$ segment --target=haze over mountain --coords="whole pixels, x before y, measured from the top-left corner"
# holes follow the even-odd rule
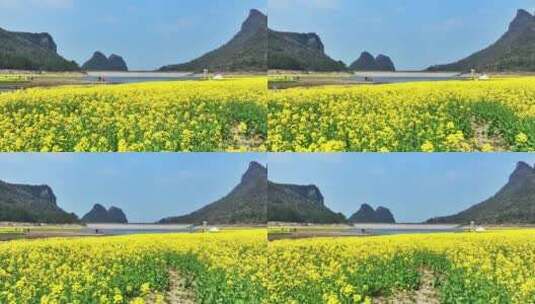
[[[387,208],[380,206],[375,210],[368,204],[362,204],[359,210],[352,215],[348,220],[351,223],[394,223],[396,222],[390,210]]]
[[[535,223],[535,169],[524,162],[519,162],[516,168],[510,176],[508,182],[492,197],[484,201],[454,215],[429,219],[427,223],[454,223],[467,224],[474,220],[476,223],[493,224],[514,224]]]
[[[73,61],[68,61],[57,53],[57,46],[50,34],[44,33],[11,32],[0,28],[0,69],[37,70],[60,71],[70,71],[79,69],[78,65]]]
[[[51,188],[46,185],[34,185],[12,184],[0,181],[0,221],[21,222],[44,223],[75,223],[79,221],[75,214],[69,214],[57,206],[56,197]]]
[[[91,210],[81,218],[81,221],[85,223],[121,223],[125,224],[128,223],[127,217],[121,209],[112,205],[108,210],[103,206],[99,204],[95,204]]]
[[[459,71],[466,72],[472,69],[484,72],[500,72],[535,71],[535,16],[523,9],[519,9],[515,18],[510,24],[508,29],[505,34],[498,39],[494,44],[459,61],[449,64],[432,66],[427,70],[434,71]]]
[[[114,54],[111,55],[107,58],[101,51],[96,51],[89,60],[82,65],[82,69],[86,71],[129,71],[126,63],[122,57],[118,55]]]
[[[200,72],[207,68],[210,71],[267,71],[267,16],[257,9],[251,9],[247,19],[243,23],[239,32],[227,43],[219,48],[207,53],[204,55],[187,63],[170,65],[160,68],[161,71],[189,71]]]

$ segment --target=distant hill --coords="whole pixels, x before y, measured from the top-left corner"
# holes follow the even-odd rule
[[[0,221],[21,222],[44,223],[74,223],[78,222],[77,216],[66,212],[56,205],[56,198],[51,188],[46,185],[35,186],[29,185],[12,184],[0,181]]]
[[[256,162],[252,162],[242,177],[240,182],[231,192],[221,199],[187,215],[165,218],[159,221],[159,223],[201,224],[204,220],[211,224],[261,224],[266,223],[267,189],[267,168]]]
[[[93,208],[86,214],[82,217],[81,221],[85,223],[128,223],[127,217],[121,209],[113,206],[106,210],[106,208],[99,204],[95,204]]]
[[[511,22],[507,31],[499,40],[487,48],[476,53],[466,58],[451,64],[439,65],[428,68],[431,71],[456,71],[467,72],[473,69],[484,72],[500,72],[535,71],[535,16],[524,10],[518,10],[517,14],[513,21]]]
[[[394,72],[396,69],[394,64],[390,57],[381,54],[374,58],[369,52],[363,52],[358,59],[353,62],[349,67],[350,70],[359,71],[390,71]]]
[[[110,55],[108,59],[104,54],[97,50],[90,59],[83,64],[82,69],[86,71],[129,71],[126,63],[122,57],[115,54]]]
[[[348,221],[352,223],[394,223],[396,222],[390,210],[384,207],[378,207],[375,211],[371,206],[367,204],[363,204],[358,211],[351,216]]]
[[[509,181],[494,196],[459,213],[451,216],[433,218],[427,221],[429,223],[454,223],[467,224],[474,220],[476,223],[491,224],[510,224],[535,223],[535,169],[529,165],[523,162],[519,162],[515,170],[510,176]]]
[[[329,208],[325,206],[323,196],[317,186],[313,185],[299,185],[281,184],[269,182],[268,187],[268,221],[285,222],[312,223],[343,223],[347,221],[343,214],[333,212]]]
[[[314,33],[299,33],[275,31],[270,29],[268,36],[268,69],[294,70],[327,71],[343,71],[347,69],[343,62],[332,59],[325,53],[324,46],[319,36]]]
[[[240,31],[227,43],[219,48],[208,53],[196,59],[186,63],[165,66],[159,69],[162,71],[184,71],[201,72],[205,69],[212,71],[267,71],[267,16],[258,10],[253,9],[243,24]]]
[[[79,70],[78,64],[73,61],[68,61],[62,57],[57,52],[57,47],[51,35],[47,33],[38,33],[12,32],[0,28],[0,69],[38,70],[57,71],[68,71]]]

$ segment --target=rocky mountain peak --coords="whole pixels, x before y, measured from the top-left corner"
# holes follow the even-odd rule
[[[357,60],[351,64],[350,68],[353,70],[368,71],[373,71],[378,70],[375,58],[368,52],[364,51],[365,52],[362,52]]]
[[[310,200],[314,202],[318,205],[323,206],[324,204],[324,198],[321,192],[317,186],[315,185],[306,185],[308,186],[303,186],[303,190],[302,192],[303,196]]]
[[[394,64],[390,57],[387,56],[382,54],[379,54],[375,59],[377,65],[379,70],[384,71],[395,71],[396,69]]]
[[[108,217],[115,222],[124,223],[128,223],[126,216],[122,210],[123,209],[121,209],[117,207],[113,206],[108,209]]]
[[[96,51],[88,61],[83,64],[82,69],[89,71],[129,71],[125,61],[121,56],[114,54],[110,55],[108,59],[101,51]]]
[[[115,54],[111,54],[108,59],[108,63],[110,67],[112,70],[127,71],[128,69],[127,65],[123,58],[120,56]]]
[[[28,222],[45,223],[70,223],[78,221],[77,216],[67,213],[57,206],[57,200],[52,188],[47,185],[37,185],[15,184],[0,181],[0,221]]]
[[[43,48],[55,52],[53,53],[57,53],[57,46],[52,37],[49,33],[36,33],[20,32],[16,32],[17,35],[29,41],[34,44],[39,46]]]
[[[389,209],[385,207],[379,206],[376,210],[375,212],[375,216],[377,221],[383,223],[395,223],[395,220],[393,215]]]
[[[126,216],[123,211],[119,208],[112,206],[108,210],[100,204],[95,204],[91,210],[86,214],[82,218],[82,222],[87,223],[128,223]]]
[[[396,70],[393,62],[390,57],[385,55],[381,54],[375,57],[370,53],[366,51],[361,53],[358,59],[351,64],[350,67],[351,70],[360,71],[394,71]]]
[[[241,178],[242,183],[246,183],[251,181],[255,181],[260,179],[265,180],[267,180],[267,168],[255,161],[254,161],[250,163],[248,168],[246,172],[242,175],[242,180]]]
[[[46,185],[41,185],[43,186],[38,186],[35,188],[38,193],[38,197],[51,202],[52,204],[56,205],[56,197],[53,191],[50,186]]]
[[[315,49],[321,52],[322,53],[324,53],[324,45],[322,42],[320,37],[315,33],[308,33],[304,34],[304,36],[306,39],[306,45],[310,48]]]
[[[107,60],[106,56],[101,52],[99,51],[95,51],[92,57],[96,59],[103,59]]]
[[[510,24],[508,31],[504,34],[495,42],[486,48],[474,53],[467,57],[452,63],[431,66],[426,70],[431,71],[443,71],[468,72],[474,69],[480,72],[530,72],[535,71],[535,59],[532,55],[535,50],[535,16],[523,9],[519,9],[515,17]]]
[[[360,208],[361,211],[370,211],[374,212],[373,206],[372,208],[369,204],[362,204]]]
[[[106,211],[106,208],[100,204],[95,204],[92,209],[92,210],[97,211]]]
[[[525,179],[527,176],[535,174],[535,169],[525,162],[521,161],[519,162],[518,162],[515,169],[510,176],[509,181],[512,182],[519,180]]]
[[[394,217],[389,209],[381,206],[374,210],[370,205],[366,204],[362,204],[359,210],[352,215],[349,219],[349,222],[354,223],[395,223]]]
[[[265,14],[260,11],[256,9],[251,9],[249,13],[249,15],[242,25],[242,31],[256,31],[260,29],[267,30],[268,22],[268,18]]]
[[[530,13],[527,11],[523,9],[519,9],[513,21],[510,23],[509,30],[514,30],[521,29],[525,28],[528,24],[535,21],[535,17]]]
[[[521,161],[517,163],[515,170],[511,174],[508,181],[496,194],[481,202],[473,205],[453,215],[432,218],[427,221],[429,223],[452,223],[467,224],[473,221],[477,223],[490,224],[504,224],[535,223],[535,169],[525,162]]]

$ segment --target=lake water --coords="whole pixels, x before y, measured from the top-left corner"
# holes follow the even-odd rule
[[[363,231],[368,234],[377,235],[409,234],[414,233],[427,233],[450,232],[459,232],[464,231],[462,226],[458,225],[434,224],[354,224],[354,228],[352,230],[356,233],[362,233]]]
[[[91,82],[97,82],[101,79],[108,83],[120,84],[123,83],[133,83],[148,82],[161,81],[184,80],[192,80],[200,78],[196,74],[192,73],[172,72],[88,72],[84,80]]]
[[[355,72],[354,75],[355,80],[360,81],[365,81],[365,79],[368,79],[375,83],[400,83],[407,82],[430,81],[439,81],[461,79],[461,74],[457,72]]]
[[[83,229],[83,232],[90,233],[95,233],[98,229],[98,234],[111,235],[118,235],[141,234],[173,233],[181,233],[192,232],[192,225],[169,225],[147,224],[88,224],[86,228]]]

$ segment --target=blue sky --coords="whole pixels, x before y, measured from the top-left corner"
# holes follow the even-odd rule
[[[504,33],[520,7],[533,13],[535,9],[535,0],[351,0],[269,0],[269,26],[275,29],[302,32],[315,32],[320,35],[326,47],[326,52],[334,58],[349,64],[357,58],[364,49],[375,55],[382,53],[391,56],[399,69],[422,69],[434,64],[446,63],[460,59],[493,43]]]
[[[106,54],[115,53],[123,56],[131,69],[155,69],[167,64],[179,63],[191,60],[227,42],[238,30],[252,7],[266,12],[268,0],[113,0],[0,0],[0,27],[9,30],[36,32],[50,32],[58,45],[60,54],[69,59],[74,59],[81,65],[98,49]]]
[[[195,210],[222,197],[238,184],[250,161],[254,160],[265,164],[266,154],[228,153],[186,153],[96,154],[56,154],[38,153],[30,154],[21,153],[17,154],[0,154],[1,180],[12,183],[38,184],[49,184],[57,197],[58,205],[67,211],[82,216],[97,202],[107,207],[114,205],[124,209],[130,222],[154,222],[164,217],[184,214]]]
[[[535,154],[509,153],[494,153],[490,154],[472,153],[399,153],[385,154],[377,153],[305,154],[288,154],[272,154],[268,155],[269,171],[269,179],[277,182],[301,184],[316,184],[324,195],[327,206],[337,212],[342,212],[349,216],[357,210],[363,202],[376,207],[381,205],[390,208],[398,222],[420,222],[434,216],[454,214],[495,194],[507,181],[518,161],[525,161],[531,165],[535,164]]]

